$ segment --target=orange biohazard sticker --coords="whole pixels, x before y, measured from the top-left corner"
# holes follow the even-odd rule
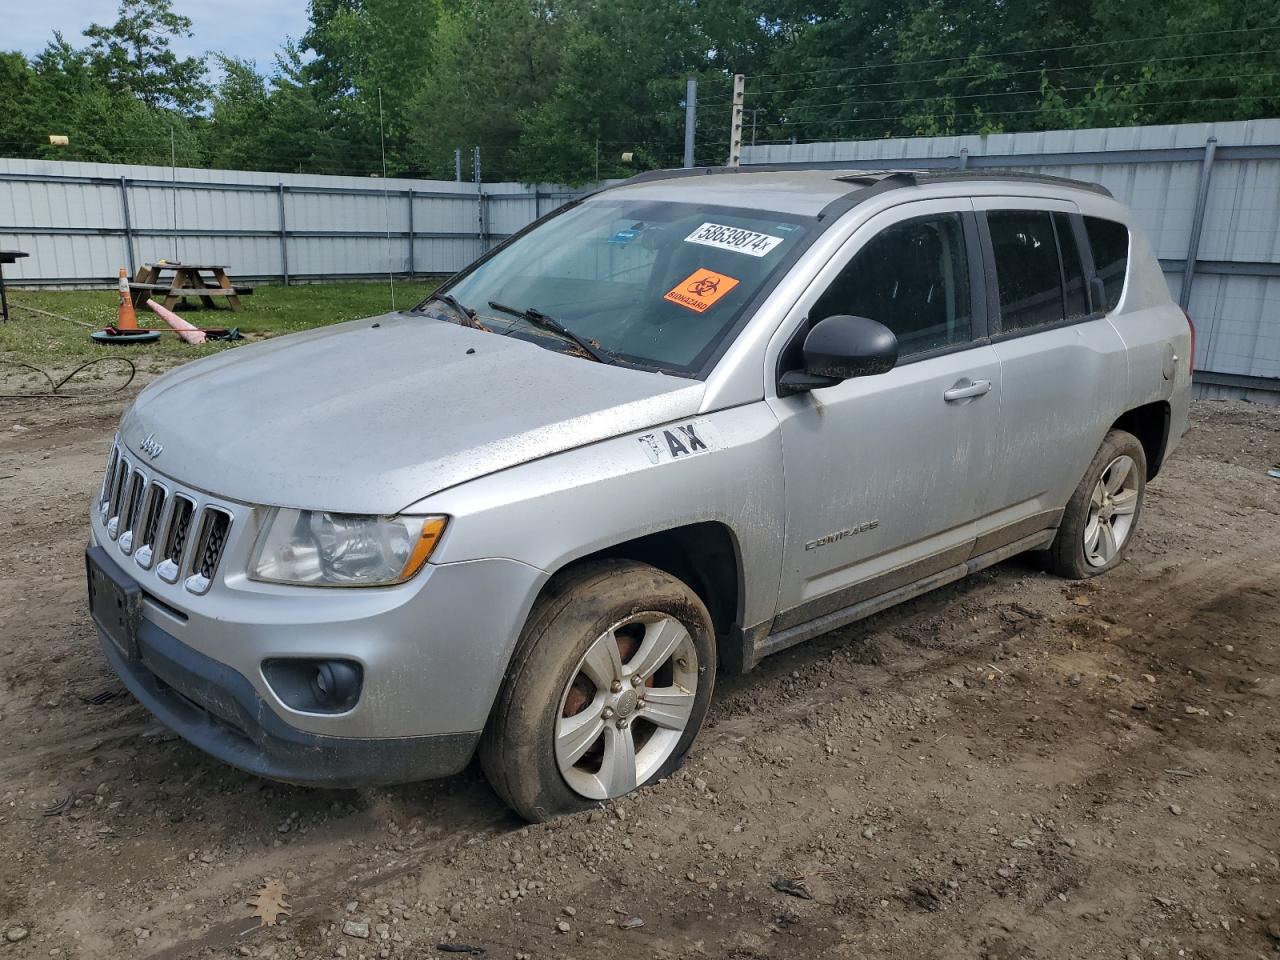
[[[704,268],[700,268],[664,295],[664,300],[677,304],[699,313],[704,312],[726,295],[739,284],[739,280]]]

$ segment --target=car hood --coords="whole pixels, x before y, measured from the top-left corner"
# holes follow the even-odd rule
[[[398,313],[321,328],[232,350],[178,368],[148,385],[121,423],[121,438],[127,449],[147,463],[138,446],[148,436],[163,449],[149,464],[158,472],[215,495],[243,502],[366,514],[390,514],[445,488],[541,457],[697,413],[705,388],[699,381],[597,363],[530,343],[419,315]]]

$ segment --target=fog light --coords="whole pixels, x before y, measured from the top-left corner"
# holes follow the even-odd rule
[[[354,664],[344,661],[322,661],[316,667],[311,682],[312,692],[318,704],[331,709],[354,701],[359,688],[360,678],[358,669]]]
[[[263,662],[263,675],[274,692],[285,705],[294,710],[313,713],[340,713],[351,709],[358,702],[362,688],[363,674],[361,664],[348,660],[276,659]]]

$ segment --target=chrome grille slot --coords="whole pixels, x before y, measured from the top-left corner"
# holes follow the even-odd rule
[[[116,478],[116,474],[120,459],[120,453],[118,445],[113,445],[108,465],[104,476],[99,499],[100,507],[104,508],[110,502]]]
[[[175,495],[164,539],[164,544],[160,562],[157,567],[157,575],[168,582],[173,583],[177,581],[181,567],[183,555],[190,532],[195,505],[191,499],[182,495]]]
[[[202,513],[193,559],[193,572],[185,581],[185,586],[194,593],[201,594],[207,592],[211,584],[224,548],[231,521],[230,515],[224,511],[216,508],[206,507]]]
[[[135,559],[143,568],[149,568],[152,561],[155,544],[167,498],[167,490],[162,484],[153,481],[148,488],[142,513],[138,522],[134,524],[137,540]]]
[[[125,496],[131,471],[129,462],[121,456],[117,469],[107,511],[107,533],[112,539],[116,538],[119,531],[120,514],[122,507],[122,501]]]
[[[143,496],[146,490],[147,479],[138,471],[134,469],[124,501],[118,527],[120,548],[126,555],[131,553],[135,541],[134,530],[135,525],[140,518]]]

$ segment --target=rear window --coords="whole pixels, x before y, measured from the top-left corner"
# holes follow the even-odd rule
[[[1063,296],[1059,258],[1052,218],[1050,212],[1027,210],[990,211],[987,216],[996,267],[1001,314],[1001,329],[1007,333],[1062,321],[1064,315]]]
[[[1106,312],[1114,310],[1118,304],[1123,290],[1127,270],[1129,235],[1127,227],[1120,223],[1108,220],[1087,216],[1083,218],[1097,274],[1103,282]]]

